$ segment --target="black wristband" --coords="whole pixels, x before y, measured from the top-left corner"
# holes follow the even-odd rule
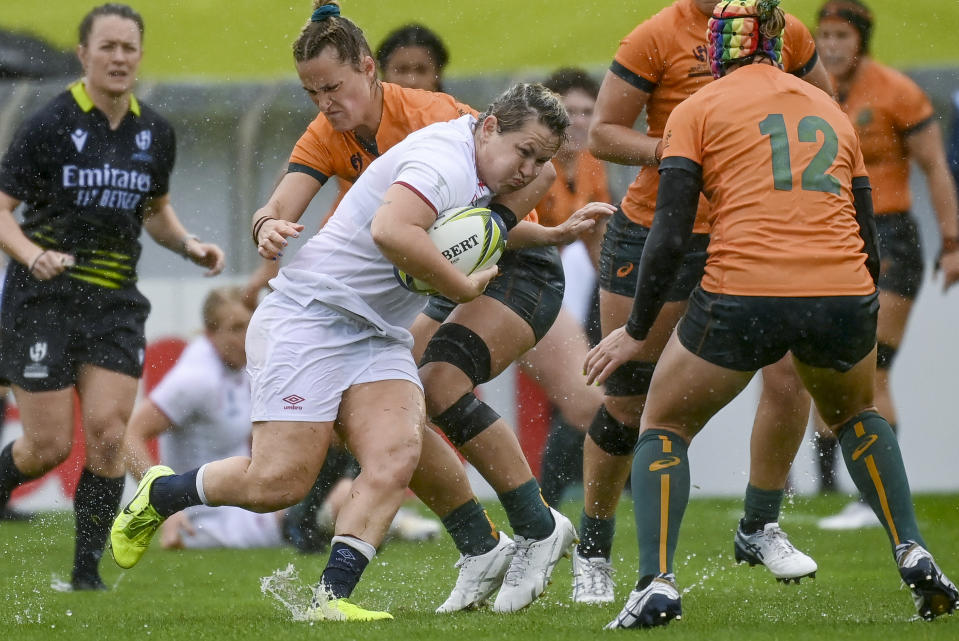
[[[506,206],[500,203],[492,203],[487,207],[499,216],[508,230],[513,229],[518,223],[515,213]]]

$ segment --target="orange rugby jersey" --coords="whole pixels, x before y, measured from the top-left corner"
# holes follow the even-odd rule
[[[679,0],[639,25],[622,40],[610,68],[613,73],[632,85],[650,94],[646,106],[648,135],[661,138],[667,118],[677,105],[713,80],[708,63],[707,42],[708,17],[699,11],[692,0]],[[787,14],[782,53],[784,68],[791,73],[801,76],[811,70],[818,60],[813,37],[807,28],[795,17]],[[654,215],[659,177],[656,166],[642,168],[628,190],[620,206],[631,221],[650,227]],[[701,199],[694,232],[705,233],[707,227],[705,201]]]
[[[855,216],[852,191],[852,179],[867,176],[856,132],[841,108],[828,95],[804,81],[766,64],[751,64],[737,70],[700,91],[677,107],[669,117],[664,137],[664,158],[682,157],[702,166],[703,190],[710,202],[708,259],[701,285],[708,292],[738,295],[799,297],[870,294],[876,289],[865,265],[864,245]]]
[[[926,94],[908,77],[897,71],[866,58],[861,61],[853,79],[848,96],[841,97],[841,104],[858,133],[866,167],[872,186],[875,211],[876,215],[908,211],[911,204],[909,185],[909,158],[906,142],[907,135],[930,122],[934,115],[934,109]]]
[[[554,160],[553,164],[557,174],[556,179],[545,196],[536,206],[540,224],[549,227],[557,226],[566,221],[573,212],[593,201],[610,202],[611,198],[609,193],[605,166],[588,152],[583,151],[577,156],[575,171],[572,176],[567,176],[562,166]]]
[[[318,114],[296,144],[290,158],[290,171],[299,171],[309,174],[324,184],[331,176],[337,176],[353,183],[375,158],[402,140],[410,133],[433,123],[448,121],[468,113],[477,114],[475,110],[446,94],[405,88],[389,83],[383,83],[383,113],[375,138],[375,146],[368,146],[359,141],[352,131],[336,132],[323,114]]]
[[[297,142],[291,155],[288,170],[306,173],[323,183],[334,175],[351,185],[374,159],[405,138],[408,134],[431,124],[452,120],[468,113],[478,115],[476,110],[444,93],[405,88],[395,84],[383,82],[383,111],[375,139],[375,147],[364,145],[352,131],[336,132],[322,113],[317,115]],[[537,213],[534,209],[524,219],[531,222],[538,222]],[[338,202],[345,190],[342,182]]]

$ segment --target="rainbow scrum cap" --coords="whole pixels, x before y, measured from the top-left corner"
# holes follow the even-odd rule
[[[714,78],[723,77],[727,64],[733,61],[759,55],[767,56],[773,63],[782,69],[782,31],[773,37],[766,37],[761,32],[761,22],[775,11],[780,0],[725,0],[716,5],[708,24],[707,36],[711,71]]]

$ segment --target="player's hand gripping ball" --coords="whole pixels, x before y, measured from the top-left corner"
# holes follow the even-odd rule
[[[435,246],[462,274],[467,275],[496,264],[505,249],[507,233],[506,226],[497,214],[486,208],[478,207],[462,207],[448,210],[441,213],[428,233]],[[429,284],[413,277],[394,267],[394,273],[399,283],[407,290],[421,294],[431,294],[436,293]]]

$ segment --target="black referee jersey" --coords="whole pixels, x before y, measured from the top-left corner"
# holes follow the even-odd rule
[[[77,264],[66,272],[69,277],[110,289],[129,286],[136,281],[136,265],[141,252],[139,239],[146,199],[166,195],[175,157],[175,139],[173,129],[166,120],[131,96],[130,109],[116,130],[111,130],[106,116],[95,106],[79,80],[48,103],[20,126],[10,147],[0,163],[0,190],[26,204],[22,228],[25,234],[41,247],[73,254]]]

